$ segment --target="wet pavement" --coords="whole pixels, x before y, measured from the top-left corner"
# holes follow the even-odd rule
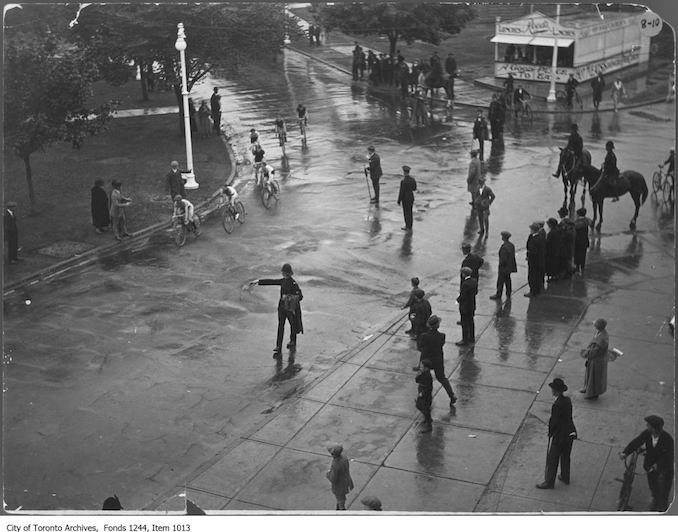
[[[350,509],[360,509],[359,497],[370,492],[381,498],[387,511],[613,511],[622,468],[615,452],[643,427],[642,418],[652,411],[673,425],[673,343],[666,323],[673,309],[674,249],[673,212],[649,198],[641,209],[636,233],[627,230],[633,207],[628,197],[606,207],[602,234],[593,240],[585,277],[554,283],[540,299],[525,299],[524,243],[530,221],[553,216],[562,202],[562,184],[550,177],[573,116],[548,117],[533,124],[507,124],[505,146],[486,160],[487,181],[496,193],[487,240],[478,239],[465,184],[472,115],[463,111],[429,129],[410,129],[397,102],[385,102],[337,78],[337,71],[290,52],[266,81],[244,73],[235,81],[216,80],[196,87],[197,95],[209,95],[213,83],[221,87],[223,111],[243,154],[250,126],[259,129],[268,158],[281,173],[282,197],[276,209],[265,211],[250,183],[241,188],[248,221],[227,237],[216,219],[205,224],[202,236],[177,251],[161,233],[116,257],[103,259],[77,273],[5,299],[5,500],[9,509],[95,509],[114,490],[125,507],[159,511],[183,510],[183,492],[206,510],[330,510],[335,506],[324,473],[329,465],[328,444],[342,442],[350,459],[355,488],[349,497]],[[453,411],[435,384],[433,433],[418,434],[413,371],[418,354],[405,333],[403,305],[411,276],[418,275],[447,336],[446,370],[460,399]],[[576,118],[596,164],[601,164],[606,139],[614,138],[621,169],[637,168],[649,179],[656,163],[665,159],[675,125],[623,112]],[[574,444],[572,483],[550,491],[533,489],[543,473],[550,399],[545,384],[558,375],[569,383],[580,440]],[[277,367],[270,356],[274,340],[276,288],[244,288],[252,278],[277,276],[281,263],[292,262],[304,294],[304,325],[295,365]],[[476,318],[477,345],[471,349],[456,349],[459,245],[468,239],[484,257]],[[577,392],[585,371],[578,353],[591,336],[593,319],[608,318],[611,344],[626,353],[609,367],[609,390],[596,403],[585,402]],[[492,301],[500,230],[512,231],[519,262],[512,303]],[[278,111],[293,125],[292,111],[302,101],[309,110],[308,146],[305,150],[292,127],[285,160],[274,142],[273,121]],[[413,234],[401,232],[402,214],[395,202],[401,164],[409,164],[418,183]],[[377,146],[384,172],[381,207],[369,206],[363,168],[368,144]],[[634,485],[633,506],[646,508],[647,489],[641,477]],[[644,110],[652,116],[674,115],[673,105],[660,104]]]

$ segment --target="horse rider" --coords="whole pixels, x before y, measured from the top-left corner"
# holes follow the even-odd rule
[[[577,168],[581,165],[583,150],[583,140],[578,131],[578,124],[571,124],[571,133],[568,139],[568,143],[564,150],[571,150],[575,157],[575,163],[573,167],[573,170]],[[561,155],[556,173],[552,174],[556,178],[562,174],[562,164],[563,158],[561,153]]]
[[[592,194],[604,181],[610,187],[612,191],[615,191],[618,182],[619,174],[619,170],[617,166],[617,159],[614,151],[615,147],[613,141],[607,141],[606,146],[607,153],[601,170],[601,174],[597,182],[589,189]],[[615,196],[612,201],[617,201],[619,200],[618,196]]]

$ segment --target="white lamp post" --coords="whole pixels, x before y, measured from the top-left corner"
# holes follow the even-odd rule
[[[191,129],[188,102],[188,96],[186,70],[185,55],[185,51],[187,47],[183,23],[178,23],[178,33],[175,48],[179,51],[180,55],[182,85],[183,107],[187,165],[187,171],[181,174],[186,180],[185,188],[191,190],[200,188],[195,178],[193,167]]]
[[[560,9],[560,4],[557,4],[556,27],[554,33],[554,42],[552,64],[552,69],[551,76],[549,93],[547,97],[547,102],[556,102],[556,73],[557,69],[558,47],[557,36],[559,23]]]

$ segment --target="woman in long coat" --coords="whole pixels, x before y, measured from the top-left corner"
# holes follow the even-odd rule
[[[557,280],[561,261],[560,256],[561,245],[560,241],[561,239],[557,221],[553,218],[548,218],[547,223],[549,230],[546,236],[546,246],[545,269],[546,275],[549,280],[556,279]]]
[[[586,367],[584,387],[580,392],[585,394],[585,399],[594,400],[606,391],[607,383],[607,375],[609,336],[606,330],[607,321],[603,319],[597,319],[594,324],[596,331],[588,347],[582,351],[582,355],[586,360]]]
[[[590,245],[589,234],[589,228],[592,224],[592,221],[586,216],[587,210],[582,207],[576,211],[578,216],[574,223],[575,227],[574,260],[575,271],[583,275],[585,266],[587,251]]]
[[[103,233],[111,223],[109,208],[109,199],[104,187],[104,180],[99,178],[95,180],[94,185],[91,190],[91,206],[92,222],[96,232],[99,234]]]
[[[290,326],[290,341],[286,346],[293,353],[296,348],[296,338],[299,333],[303,334],[303,326],[300,302],[303,298],[302,292],[296,281],[292,278],[293,273],[291,265],[286,263],[281,267],[282,278],[278,279],[260,279],[250,282],[250,285],[276,285],[280,286],[280,299],[278,305],[278,325],[276,345],[273,357],[278,358],[281,356],[282,344],[284,333],[285,322],[289,320]]]
[[[330,482],[332,487],[332,491],[336,499],[336,510],[345,510],[346,496],[354,487],[350,472],[350,467],[348,458],[342,454],[343,448],[340,444],[327,448],[333,458],[330,470],[326,473],[326,477]]]

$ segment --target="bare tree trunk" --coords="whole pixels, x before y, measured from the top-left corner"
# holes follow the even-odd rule
[[[26,178],[27,179],[28,191],[29,196],[31,213],[35,212],[35,197],[32,178],[32,171],[30,163],[30,154],[23,156],[22,158],[24,162]]]

